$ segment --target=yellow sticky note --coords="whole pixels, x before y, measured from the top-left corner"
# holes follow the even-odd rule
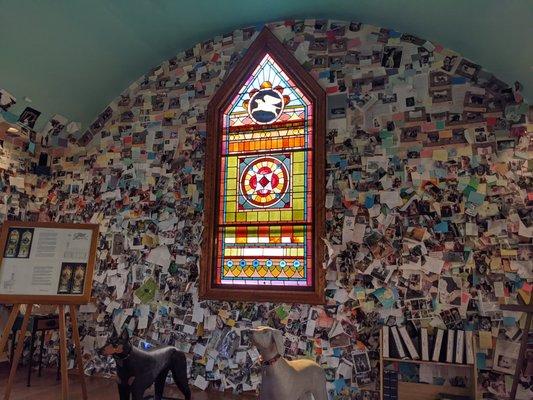
[[[457,155],[458,157],[463,156],[470,156],[473,154],[472,151],[472,147],[469,145],[466,146],[457,148]]]
[[[189,184],[187,190],[187,192],[188,196],[192,196],[196,193],[197,189],[196,185],[194,184]]]
[[[446,162],[447,160],[448,162],[448,154],[447,150],[440,149],[438,150],[434,150],[433,153],[433,160]]]
[[[142,238],[142,244],[146,246],[153,246],[154,242],[153,238],[152,237],[148,235],[144,235]]]
[[[493,349],[492,336],[491,332],[487,331],[479,331],[479,348],[482,349]]]
[[[497,270],[501,269],[502,265],[501,258],[499,257],[492,257],[490,263],[491,270]]]
[[[361,309],[365,312],[370,312],[374,310],[374,302],[370,301],[369,302],[365,302],[361,303]]]
[[[452,130],[441,130],[443,131],[439,131],[439,139],[447,139],[452,138]]]
[[[515,257],[519,254],[518,253],[516,249],[503,249],[503,247],[500,251],[502,257]]]
[[[530,304],[531,294],[532,292],[530,291],[528,292],[522,289],[518,289],[518,293],[524,302],[526,304]]]
[[[496,163],[492,164],[492,169],[499,174],[504,175],[508,172],[508,167],[506,163]]]

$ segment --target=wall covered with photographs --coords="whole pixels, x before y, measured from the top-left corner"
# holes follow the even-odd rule
[[[474,330],[480,343],[477,355],[482,389],[499,395],[510,389],[509,377],[494,358],[496,350],[520,339],[524,318],[520,313],[502,312],[498,305],[531,297],[531,203],[531,136],[527,131],[528,106],[522,101],[519,82],[510,86],[461,55],[422,38],[364,24],[321,20],[298,20],[267,25],[323,87],[328,95],[327,126],[327,217],[326,306],[198,301],[198,270],[201,247],[206,106],[215,91],[262,27],[252,27],[221,35],[182,52],[142,76],[104,110],[75,145],[52,149],[52,177],[47,184],[17,185],[3,174],[3,214],[11,219],[32,217],[67,222],[98,222],[101,228],[93,295],[98,301],[80,309],[87,374],[111,374],[115,363],[95,353],[113,329],[127,328],[138,343],[173,344],[188,353],[190,381],[200,388],[232,389],[238,392],[255,390],[261,379],[258,355],[243,330],[257,324],[274,326],[284,332],[286,357],[312,357],[326,369],[329,389],[336,399],[377,398],[380,325],[408,324],[411,330],[421,327]],[[410,371],[422,381],[434,372],[424,366],[422,371]],[[443,378],[454,385],[466,383],[449,371]],[[57,360],[53,349],[46,354],[49,362]],[[35,191],[22,196],[21,189]]]

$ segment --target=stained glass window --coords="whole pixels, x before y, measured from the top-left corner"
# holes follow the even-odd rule
[[[312,282],[311,263],[312,249],[310,245],[312,217],[312,109],[309,101],[268,53],[263,58],[241,90],[222,115],[223,123],[222,149],[220,160],[220,189],[218,221],[218,249],[216,282],[222,284],[309,286]]]
[[[316,261],[314,252],[317,241],[315,202],[314,136],[316,104],[287,72],[271,49],[258,52],[251,66],[212,118],[217,118],[213,126],[217,131],[207,139],[215,140],[207,161],[215,169],[207,174],[216,178],[213,196],[208,196],[207,208],[213,207],[212,212],[206,214],[212,225],[205,226],[213,233],[203,237],[214,240],[210,262],[202,264],[210,269],[211,284],[216,287],[288,290],[316,290]]]

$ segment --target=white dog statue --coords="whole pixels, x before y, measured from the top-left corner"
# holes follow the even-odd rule
[[[316,363],[310,360],[304,359],[289,361],[282,357],[284,346],[282,333],[278,330],[268,327],[251,328],[251,341],[257,348],[263,360],[262,381],[259,400],[328,400],[324,370]]]

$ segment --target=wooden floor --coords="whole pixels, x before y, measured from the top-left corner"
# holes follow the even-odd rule
[[[17,372],[10,400],[59,400],[61,390],[60,381],[56,381],[56,370],[43,370],[43,376],[39,378],[36,371],[32,374],[31,387],[26,387],[27,367],[21,367]],[[119,400],[115,381],[110,379],[91,377],[86,377],[89,400]],[[207,392],[194,391],[192,398],[194,400],[248,400],[257,398],[253,396],[234,396],[229,393],[225,394],[218,392]],[[70,395],[68,400],[81,400],[81,390],[77,376],[69,375],[70,391]],[[0,363],[0,395],[3,398],[4,391],[9,373],[9,364],[5,363]],[[164,395],[177,399],[184,399],[173,385],[168,385]],[[151,392],[147,391],[147,395]]]

